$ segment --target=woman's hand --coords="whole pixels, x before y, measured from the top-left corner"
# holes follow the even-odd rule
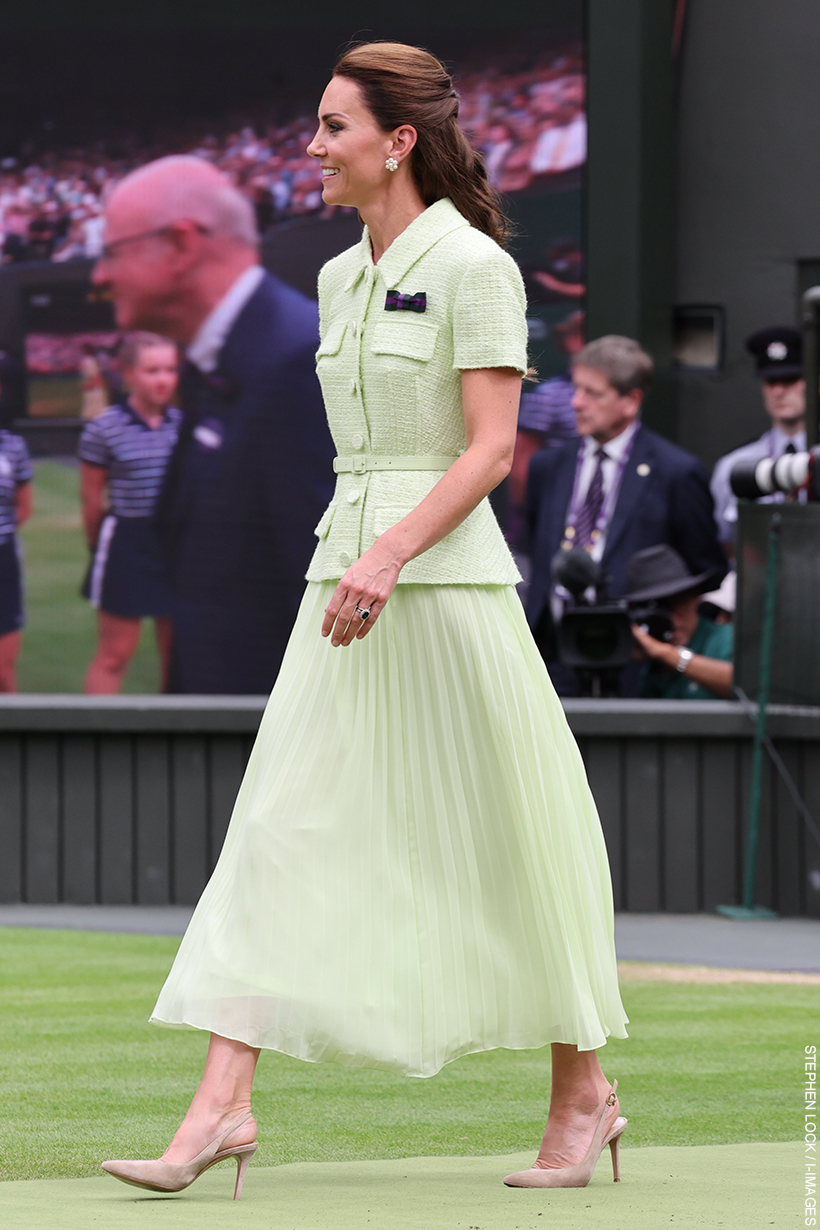
[[[386,542],[379,538],[343,575],[327,607],[322,627],[322,636],[326,637],[332,634],[332,645],[347,646],[355,639],[363,639],[371,629],[395,588],[402,564]],[[371,612],[364,621],[356,611],[356,607]]]
[[[632,633],[642,652],[643,656],[652,660],[661,661],[671,669],[675,669],[679,656],[676,647],[666,642],[662,642],[642,630],[635,622],[631,626]]]
[[[369,631],[392,593],[403,565],[432,547],[463,522],[482,500],[509,472],[514,450],[522,376],[513,368],[467,370],[462,373],[462,394],[467,447],[415,509],[387,531],[345,572],[326,610],[321,635],[332,635],[333,646],[349,645],[354,638],[362,639]],[[356,606],[371,613],[364,622],[356,613]]]

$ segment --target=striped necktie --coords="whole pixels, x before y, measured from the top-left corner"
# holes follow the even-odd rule
[[[603,462],[607,459],[608,455],[603,447],[599,447],[595,459],[595,468],[577,521],[574,545],[583,548],[589,548],[592,541],[592,536],[602,508],[604,495],[603,472]]]

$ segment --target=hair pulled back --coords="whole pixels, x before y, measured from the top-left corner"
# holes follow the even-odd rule
[[[421,197],[427,206],[448,196],[462,215],[474,226],[500,244],[504,242],[508,228],[498,195],[488,180],[482,156],[472,148],[458,122],[459,98],[450,76],[439,60],[426,50],[401,43],[377,41],[354,46],[342,55],[334,69],[334,76],[349,78],[360,86],[366,104],[377,123],[387,133],[407,123],[417,130],[417,142],[411,154],[411,169]]]
[[[126,334],[118,353],[118,358],[120,369],[128,371],[133,370],[137,365],[144,350],[157,347],[172,347],[176,352],[176,343],[166,337],[151,332],[141,331],[137,331]]]

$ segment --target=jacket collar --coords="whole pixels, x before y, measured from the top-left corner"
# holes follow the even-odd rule
[[[359,247],[357,263],[345,287],[346,292],[351,290],[368,269],[376,268],[380,271],[388,288],[396,287],[414,265],[441,239],[453,231],[470,225],[448,198],[442,198],[424,210],[390,245],[377,264],[373,262],[369,231],[365,225]]]
[[[201,325],[197,335],[187,348],[187,358],[204,373],[211,373],[217,368],[221,350],[237,319],[262,282],[265,272],[261,265],[255,264],[243,271]]]

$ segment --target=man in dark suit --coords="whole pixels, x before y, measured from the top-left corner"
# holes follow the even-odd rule
[[[313,360],[318,338],[318,305],[266,273],[259,264],[253,206],[211,165],[194,157],[171,157],[151,163],[125,178],[111,195],[106,210],[106,246],[93,274],[95,283],[107,286],[114,297],[118,324],[127,329],[149,329],[172,338],[187,350],[180,388],[184,420],[160,499],[158,520],[168,547],[173,583],[173,644],[169,690],[180,693],[265,694],[273,686],[304,587],[304,576],[314,544],[313,529],[332,495],[332,449]]]
[[[718,541],[707,471],[698,459],[643,426],[638,418],[652,371],[652,359],[632,340],[612,334],[589,343],[573,358],[572,371],[575,390],[573,401],[580,438],[557,448],[535,453],[530,465],[527,489],[527,519],[532,559],[532,576],[527,599],[527,617],[559,691],[571,695],[579,687],[574,674],[556,666],[555,626],[566,597],[553,583],[552,563],[559,551],[575,547],[587,550],[609,578],[608,597],[619,598],[626,593],[626,564],[638,550],[661,543],[675,547],[693,574],[712,573],[717,585],[728,568]],[[624,672],[625,692],[631,692],[634,672]]]

